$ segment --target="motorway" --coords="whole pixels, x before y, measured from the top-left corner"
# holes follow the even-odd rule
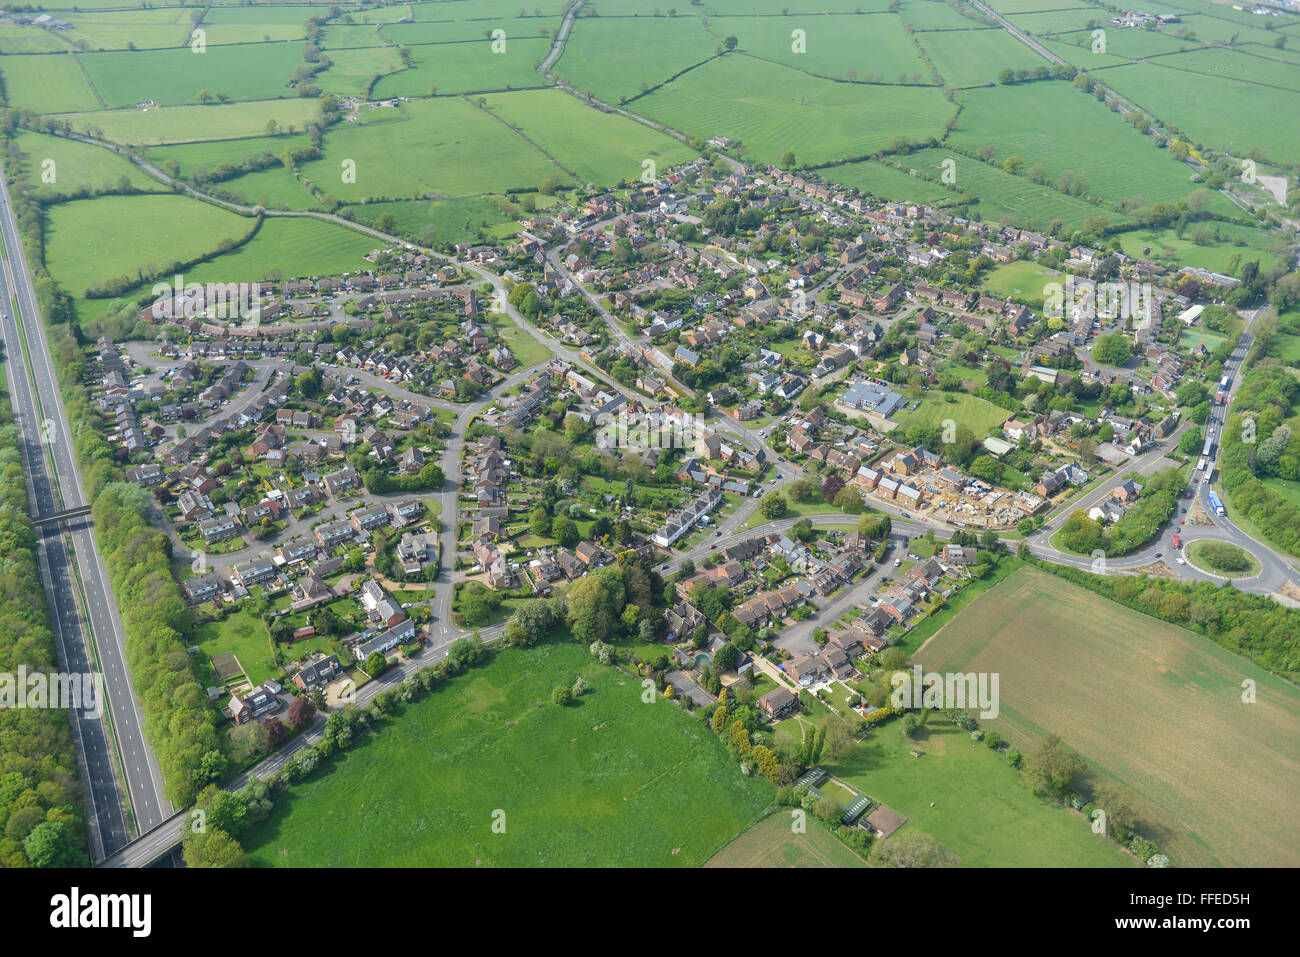
[[[162,778],[155,758],[143,739],[143,718],[125,664],[125,638],[115,598],[87,518],[39,529],[42,565],[62,666],[70,670],[103,672],[112,736],[103,721],[74,714],[74,737],[79,747],[85,782],[92,858],[108,855],[128,841],[133,826],[144,832],[169,817],[172,809],[162,794]],[[86,504],[73,444],[54,366],[4,178],[0,175],[0,237],[5,255],[3,285],[4,338],[11,390],[29,482],[29,496],[34,516]],[[125,779],[127,804],[125,808],[113,774],[113,735]],[[83,617],[75,595],[78,578],[88,617]],[[90,649],[93,645],[97,659],[91,667]],[[30,364],[30,380],[23,358]]]

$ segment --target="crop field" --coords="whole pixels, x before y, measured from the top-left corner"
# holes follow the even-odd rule
[[[66,53],[6,57],[0,65],[0,74],[4,78],[6,95],[10,104],[19,104],[38,113],[57,113],[99,109],[102,105],[87,82],[76,56]]]
[[[721,35],[737,35],[741,51],[819,76],[840,79],[855,79],[894,83],[902,76],[910,82],[933,83],[930,73],[895,15],[886,12],[832,17],[719,17],[710,19],[710,29]],[[794,52],[792,32],[796,28],[804,31],[804,52]]]
[[[921,648],[916,657],[928,671],[999,672],[1001,715],[985,723],[1023,750],[1053,732],[1088,760],[1097,779],[1117,778],[1150,807],[1140,818],[1176,866],[1297,866],[1300,849],[1291,838],[1300,796],[1300,759],[1295,744],[1300,734],[1300,693],[1290,685],[1199,636],[1128,609],[1044,572],[1026,567],[980,597]],[[1257,703],[1241,703],[1242,680],[1249,678],[1257,684]]]
[[[823,764],[835,777],[908,818],[901,833],[915,829],[928,834],[961,859],[962,867],[1131,867],[1137,863],[1116,846],[1091,833],[1088,822],[1045,798],[1034,795],[1020,773],[938,714],[930,714],[925,731],[913,742],[903,737],[898,720],[877,727],[843,762]]]
[[[643,89],[658,85],[678,73],[713,56],[719,40],[707,31],[698,16],[651,19],[602,17],[578,19],[566,40],[564,52],[551,70],[555,75],[566,79],[578,90],[594,92],[598,98],[615,103],[638,94]]]
[[[927,50],[943,77],[946,85],[959,87],[974,86],[995,80],[1002,68],[1027,69],[1049,65],[1046,60],[1004,31],[1000,30],[929,31],[918,36],[918,42]]]
[[[303,131],[306,123],[318,110],[318,103],[304,98],[287,99],[203,106],[179,106],[145,110],[129,109],[76,114],[66,117],[78,131],[95,133],[116,142],[141,146],[208,141],[260,136],[265,135],[269,121],[274,120],[286,131]]]
[[[946,420],[953,420],[958,428],[964,425],[978,438],[986,436],[992,428],[999,426],[1011,416],[1010,412],[974,395],[959,393],[931,393],[915,411],[897,414],[895,418],[905,430],[915,426],[943,428]],[[955,402],[947,402],[946,398],[953,398]]]
[[[1293,123],[1259,123],[1259,116],[1291,116],[1300,112],[1300,93],[1252,82],[1245,82],[1232,76],[1188,72],[1170,67],[1184,57],[1202,57],[1200,53],[1187,53],[1139,64],[1120,66],[1098,71],[1098,78],[1135,103],[1187,131],[1193,138],[1211,148],[1227,150],[1241,156],[1255,148],[1277,162],[1293,162],[1300,158],[1300,137]],[[1289,67],[1292,76],[1300,71]],[[1216,50],[1208,55],[1217,56],[1221,51]]]
[[[60,137],[24,130],[17,134],[17,144],[27,159],[25,175],[34,188],[36,196],[42,200],[72,195],[84,189],[92,191],[117,186],[123,177],[133,187],[151,191],[165,191],[163,185],[126,159],[108,150]],[[47,169],[54,182],[45,182]]]
[[[523,3],[512,0],[428,0],[400,6],[383,11],[367,10],[366,15],[374,16],[378,13],[391,22],[409,14],[416,21],[471,20],[517,20],[522,23],[534,22],[535,11],[540,11],[542,18],[560,18],[566,4],[565,0],[533,0]],[[617,12],[605,4],[602,13],[611,14]],[[518,17],[519,9],[525,9],[527,16]]]
[[[688,146],[663,133],[620,115],[594,110],[568,94],[557,90],[519,92],[487,96],[487,109],[521,131],[525,137],[582,181],[597,184],[613,184],[623,180],[637,181],[646,170],[645,161],[650,160],[656,170],[665,170],[696,155]]]
[[[1087,217],[1099,215],[1114,223],[1123,218],[1117,213],[1092,204],[1081,198],[1068,195],[1045,185],[1036,184],[1024,177],[1013,175],[1000,168],[941,150],[925,150],[894,158],[897,164],[940,176],[944,159],[953,159],[956,164],[953,168],[956,179],[953,192],[960,188],[979,202],[974,208],[980,218],[989,222],[1013,221],[1027,227],[1046,228],[1054,219],[1060,219],[1069,228],[1077,228]]]
[[[187,281],[204,282],[258,281],[309,275],[333,275],[363,267],[365,255],[375,247],[377,240],[349,228],[310,218],[286,218],[268,217],[255,237],[239,248],[193,268],[186,275]]]
[[[1196,190],[1189,167],[1177,162],[1093,98],[1065,82],[1045,81],[1018,86],[964,91],[959,96],[965,107],[950,137],[955,145],[977,150],[986,145],[995,145],[997,163],[1017,154],[1028,168],[1041,163],[1051,184],[1058,185],[1063,173],[1070,172],[1074,181],[1084,183],[1084,193],[1112,200],[1140,197],[1146,202],[1180,200]],[[1235,210],[1225,198],[1217,197],[1208,208]]]
[[[743,776],[714,734],[671,704],[642,705],[640,683],[594,661],[585,649],[571,644],[548,644],[526,650],[506,649],[489,663],[449,681],[422,700],[400,708],[399,716],[278,801],[270,819],[247,833],[245,842],[255,866],[699,866],[755,819],[772,801],[771,784]],[[549,693],[557,683],[571,684],[580,673],[593,689],[566,708],[552,704]],[[493,833],[494,816],[504,814],[505,832]]]
[[[96,283],[143,271],[146,275],[173,262],[191,259],[215,249],[223,239],[240,240],[254,225],[253,220],[194,200],[169,194],[154,196],[109,196],[57,205],[49,209],[45,256],[47,269],[71,294],[79,294]],[[130,242],[122,242],[124,236],[132,237]]]
[[[774,163],[787,151],[795,151],[800,162],[823,162],[862,155],[886,145],[898,135],[921,139],[937,134],[952,109],[938,89],[922,87],[890,88],[885,96],[880,87],[832,82],[751,57],[729,55],[690,72],[664,88],[634,102],[634,110],[694,136],[726,135],[743,143],[751,160]]]
[[[707,868],[740,868],[839,867],[858,868],[866,866],[866,862],[815,821],[808,821],[805,833],[793,833],[790,810],[778,810],[738,836],[702,865]]]
[[[508,41],[504,53],[494,53],[488,40],[411,47],[412,68],[384,77],[375,87],[372,96],[377,99],[399,96],[410,97],[428,96],[435,86],[440,94],[478,92],[543,86],[548,83],[534,71],[534,63],[545,56],[549,48],[549,40],[537,39]]]
[[[410,102],[398,107],[373,110],[365,115],[370,122],[334,128],[325,134],[325,157],[302,165],[304,175],[341,200],[413,198],[428,193],[456,196],[503,191],[507,188],[535,186],[551,175],[564,180],[563,172],[534,147],[488,113],[459,99],[441,97]],[[355,183],[342,182],[344,160],[355,161]],[[418,154],[420,163],[395,164],[392,157]]]
[[[166,50],[123,51],[84,54],[80,57],[88,75],[108,107],[122,107],[150,100],[160,105],[181,105],[195,102],[199,92],[206,91],[214,96],[224,94],[235,100],[264,99],[295,95],[286,84],[294,69],[301,64],[301,44],[287,42],[278,44],[246,44],[209,47],[201,56],[186,48]]]

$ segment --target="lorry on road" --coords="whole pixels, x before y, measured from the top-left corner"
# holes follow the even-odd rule
[[[1207,497],[1207,501],[1210,507],[1215,511],[1218,516],[1225,516],[1225,508],[1215,491],[1209,490]]]

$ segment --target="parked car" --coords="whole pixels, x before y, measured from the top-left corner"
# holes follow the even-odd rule
[[[1187,565],[1186,561],[1181,557],[1177,557],[1176,560],[1177,564],[1182,565]]]

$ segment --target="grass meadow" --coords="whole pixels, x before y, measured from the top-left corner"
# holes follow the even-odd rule
[[[503,191],[507,188],[536,186],[549,176],[565,179],[558,167],[524,139],[489,114],[462,100],[440,97],[367,112],[368,122],[332,128],[325,136],[325,157],[302,166],[304,176],[317,182],[323,189],[346,203],[366,199],[406,199],[428,194],[459,196]],[[355,183],[342,182],[342,163],[348,159],[355,161]],[[393,163],[393,157],[419,155],[420,163]]]
[[[38,199],[45,200],[71,195],[83,189],[95,190],[117,186],[124,176],[131,186],[145,190],[162,192],[165,187],[127,159],[106,149],[56,136],[23,130],[16,134],[17,144],[26,157],[25,178],[32,184]],[[46,182],[45,172],[48,168],[54,182]],[[47,161],[53,163],[52,167],[45,165]]]
[[[965,106],[951,135],[953,144],[976,151],[988,144],[996,147],[995,161],[1018,155],[1028,168],[1041,163],[1050,182],[1056,183],[1067,170],[1084,183],[1086,194],[1114,201],[1137,196],[1145,202],[1181,200],[1199,188],[1190,180],[1191,169],[1178,162],[1090,96],[1063,81],[1042,81],[1023,85],[963,91],[958,97]],[[1208,208],[1235,210],[1227,200],[1217,196]]]
[[[184,197],[171,195],[109,196],[60,204],[49,209],[44,260],[49,271],[70,294],[77,295],[98,282],[137,273],[149,277],[172,262],[189,260],[215,249],[223,239],[240,240],[254,226],[254,220]]]
[[[584,648],[571,644],[545,644],[527,650],[504,649],[490,662],[453,679],[422,700],[400,707],[398,716],[279,800],[270,819],[247,833],[244,842],[256,866],[625,866],[694,867],[703,863],[767,809],[774,793],[768,782],[744,777],[720,740],[701,724],[668,702],[642,703],[640,682],[594,661]],[[549,699],[553,686],[572,683],[580,673],[593,689],[566,708]],[[504,814],[504,833],[493,833],[494,816]]]
[[[591,91],[606,102],[617,103],[623,98],[635,96],[644,89],[661,84],[679,72],[712,57],[719,41],[705,27],[697,15],[654,19],[602,17],[578,19],[568,36],[562,56],[552,67],[553,74],[566,79],[578,90]],[[647,43],[647,35],[655,41]]]
[[[660,171],[698,155],[684,144],[665,134],[620,115],[598,111],[566,93],[554,90],[517,92],[487,97],[487,107],[492,113],[518,129],[530,141],[583,181],[601,185],[641,179],[647,159]]]
[[[1300,693],[1292,686],[1204,638],[1129,609],[1038,569],[1024,568],[978,598],[920,649],[915,657],[928,671],[999,672],[1001,715],[984,723],[1023,750],[1053,732],[1088,760],[1094,779],[1117,779],[1136,793],[1147,808],[1139,819],[1177,866],[1297,866],[1300,850],[1291,838],[1300,788],[1300,761],[1295,744],[1300,733]],[[1242,680],[1255,681],[1259,700],[1250,706],[1241,702]]]
[[[149,110],[127,109],[77,113],[66,118],[77,131],[93,133],[115,142],[145,147],[158,145],[259,137],[266,135],[269,122],[273,120],[285,131],[304,131],[306,123],[318,110],[317,102],[303,97],[238,103],[164,107]]]
[[[895,418],[905,430],[915,426],[926,427],[942,427],[945,420],[952,419],[958,427],[966,425],[978,439],[986,436],[991,429],[999,426],[1011,416],[1010,412],[976,396],[964,393],[929,393],[915,411],[896,414]],[[948,402],[949,397],[956,401]]]
[[[7,56],[0,64],[0,73],[4,80],[6,98],[11,105],[20,105],[39,113],[59,113],[101,109],[102,105],[87,81],[77,57],[69,53],[52,53],[28,56]]]
[[[898,135],[921,139],[938,134],[951,108],[938,89],[929,87],[889,87],[831,82],[752,57],[730,54],[684,75],[665,88],[633,102],[633,110],[693,136],[725,135],[742,142],[751,161],[775,162],[787,151],[794,151],[799,162],[824,162],[862,155],[885,146]]]

